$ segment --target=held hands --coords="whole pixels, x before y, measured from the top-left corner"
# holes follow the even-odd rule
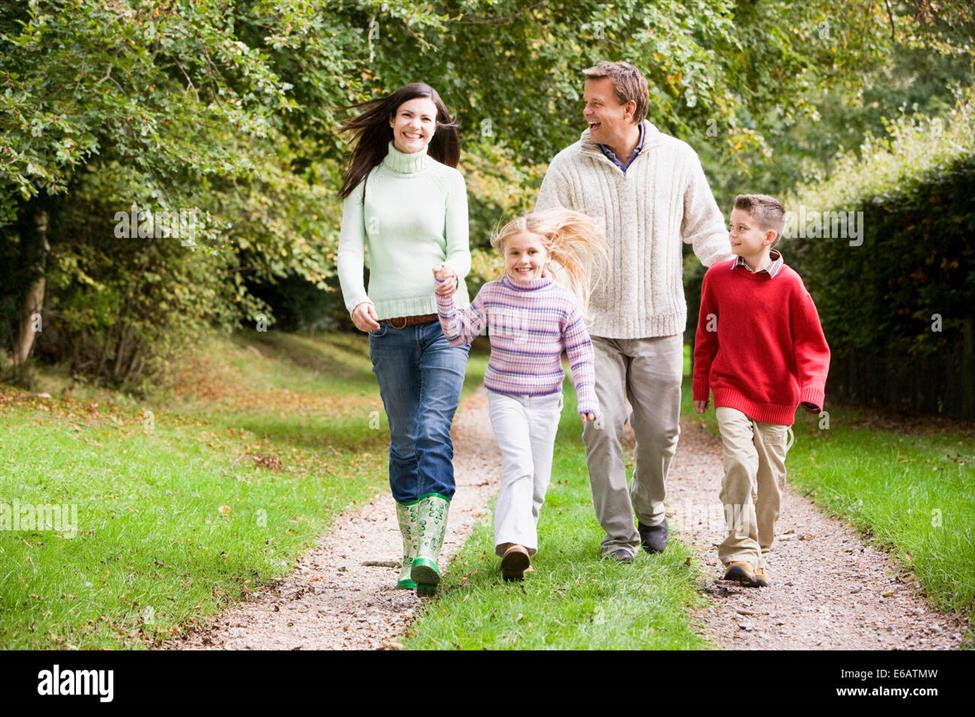
[[[454,294],[458,287],[459,281],[457,274],[448,266],[444,264],[440,264],[432,269],[433,275],[438,281],[435,287],[436,294],[440,296],[450,296]]]
[[[352,316],[352,320],[357,329],[364,332],[368,332],[379,328],[378,317],[372,303],[368,301],[364,301],[357,305],[353,311]]]
[[[694,400],[694,406],[696,413],[700,414],[705,412],[708,406],[709,398],[704,400]]]

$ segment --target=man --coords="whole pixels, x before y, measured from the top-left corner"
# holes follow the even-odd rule
[[[728,233],[695,151],[685,142],[664,134],[645,120],[649,100],[646,80],[634,66],[624,62],[603,62],[585,71],[584,117],[588,124],[579,141],[560,152],[550,164],[538,196],[536,210],[562,205],[588,214],[602,225],[609,244],[609,262],[595,282],[590,309],[590,331],[595,349],[596,393],[604,416],[602,426],[586,424],[583,431],[596,514],[606,534],[601,545],[602,555],[630,564],[639,546],[654,554],[666,547],[665,479],[677,446],[686,312],[682,276],[682,242],[690,244],[704,266],[731,258]],[[633,407],[630,419],[636,438],[636,466],[629,490],[620,440],[627,417],[625,400]]]

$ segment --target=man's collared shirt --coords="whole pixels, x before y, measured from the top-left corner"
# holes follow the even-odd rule
[[[784,263],[782,256],[777,250],[771,250],[770,255],[771,263],[765,268],[753,273],[758,273],[765,272],[769,274],[770,278],[774,278],[781,269]],[[742,257],[738,256],[731,266],[731,270],[743,266],[747,271],[752,271]]]
[[[599,144],[599,147],[606,157],[616,165],[624,174],[629,166],[641,152],[643,148],[645,139],[645,127],[642,121],[639,125],[639,139],[637,144],[627,161],[624,164],[607,145]]]

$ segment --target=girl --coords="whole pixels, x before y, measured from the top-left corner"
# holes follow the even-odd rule
[[[492,349],[484,381],[489,397],[490,417],[503,458],[502,481],[495,514],[495,553],[501,557],[501,571],[505,580],[520,580],[537,550],[537,523],[550,479],[554,443],[562,406],[562,351],[567,354],[578,399],[578,411],[583,421],[596,421],[598,410],[594,384],[593,349],[580,309],[588,304],[592,263],[604,254],[604,238],[595,223],[583,214],[559,208],[528,215],[510,222],[490,243],[504,255],[505,275],[484,285],[468,309],[456,307],[450,290],[437,294],[439,320],[447,340],[453,345],[468,345],[480,334],[487,332]],[[444,264],[433,269],[438,286],[454,287],[457,279],[451,266]],[[553,264],[565,277],[572,291],[553,281]]]
[[[439,290],[459,291],[461,303],[466,305],[466,287],[461,280],[470,270],[467,201],[464,179],[456,169],[460,153],[457,127],[435,89],[418,82],[360,106],[362,112],[341,127],[355,136],[355,144],[342,189],[344,200],[338,255],[338,273],[345,303],[358,330],[369,333],[370,355],[390,427],[389,478],[403,541],[403,564],[396,587],[433,595],[441,576],[437,564],[444,536],[448,507],[455,490],[450,429],[462,387],[469,347],[448,344],[438,323],[428,267],[438,262],[450,268],[452,279]],[[370,258],[368,292],[363,280],[365,248]]]

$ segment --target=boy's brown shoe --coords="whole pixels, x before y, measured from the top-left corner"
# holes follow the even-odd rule
[[[759,585],[766,588],[769,584],[768,576],[765,567],[760,567],[755,570],[755,578]]]
[[[514,544],[505,550],[501,560],[501,569],[504,580],[509,581],[513,581],[522,580],[525,572],[530,567],[530,556],[527,549],[520,545]]]
[[[729,564],[723,578],[725,580],[735,581],[747,587],[757,587],[768,584],[760,582],[755,572],[749,563],[736,561]]]

